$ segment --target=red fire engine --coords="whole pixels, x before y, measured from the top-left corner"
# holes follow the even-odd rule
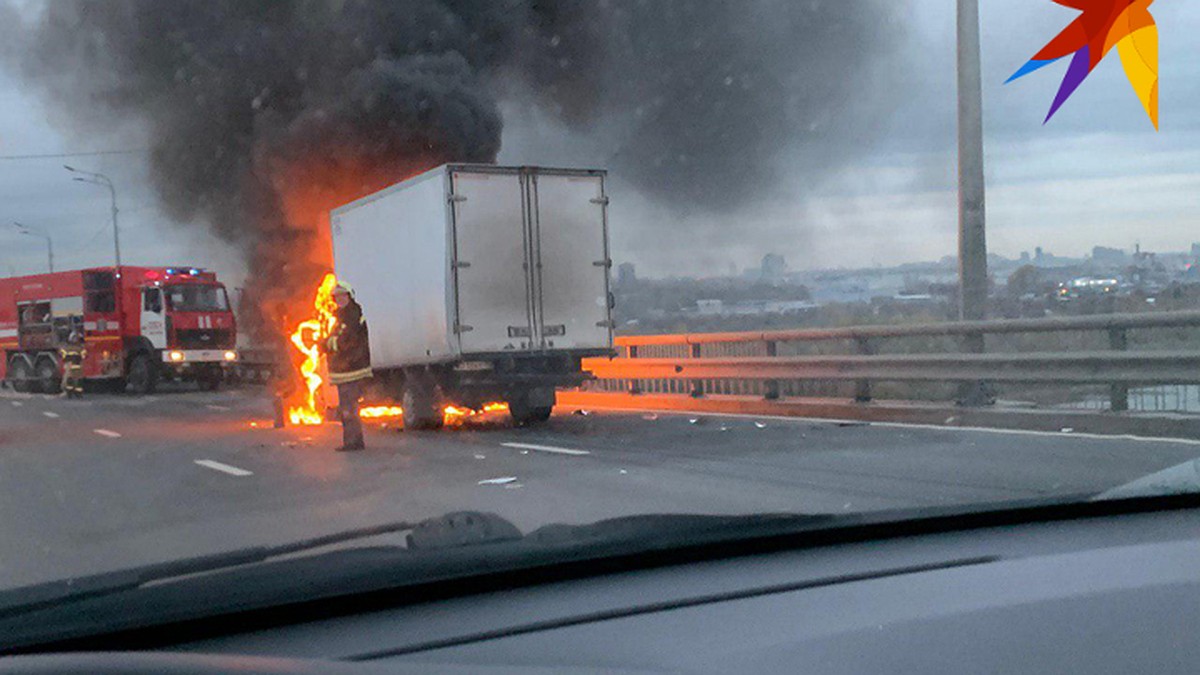
[[[89,381],[112,383],[134,393],[150,393],[163,378],[194,380],[211,389],[219,386],[226,368],[236,362],[236,325],[225,288],[212,272],[190,267],[153,268],[121,266],[0,279],[0,378],[18,391],[58,393],[62,369],[60,350],[75,331],[82,337],[86,353],[82,375]]]

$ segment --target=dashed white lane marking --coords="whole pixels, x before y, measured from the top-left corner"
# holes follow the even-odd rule
[[[11,404],[15,407],[19,407],[23,406],[23,403],[19,401],[11,401]]]
[[[231,475],[241,477],[253,475],[253,472],[212,460],[203,459],[205,460],[195,460],[194,463],[200,466]]]
[[[206,408],[217,411],[227,411],[231,409],[226,406],[219,405],[213,404],[207,404]]]
[[[93,429],[94,433],[111,438],[119,438],[123,435],[117,432],[105,429]]]
[[[576,456],[584,456],[592,454],[589,451],[533,444],[519,443],[511,443],[507,442],[500,445],[511,448],[533,450],[543,452]]]
[[[43,415],[49,418],[59,418],[60,416],[59,414],[49,411],[43,411]]]

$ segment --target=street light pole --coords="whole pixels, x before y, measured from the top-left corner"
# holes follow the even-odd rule
[[[979,0],[958,0],[957,80],[958,88],[959,215],[960,320],[982,320],[986,318],[989,280],[987,266],[985,189],[984,170],[981,61]]]
[[[44,238],[47,244],[48,262],[49,273],[54,273],[54,257],[52,239],[48,234],[40,234],[31,230],[28,226],[13,220],[13,226],[17,229],[19,233],[29,236],[40,238]]]
[[[109,190],[111,199],[111,214],[113,230],[115,265],[119,271],[121,264],[121,259],[119,235],[117,198],[114,184],[108,176],[100,173],[80,170],[67,165],[63,165],[67,171],[82,175],[74,177],[75,181],[104,186]]]

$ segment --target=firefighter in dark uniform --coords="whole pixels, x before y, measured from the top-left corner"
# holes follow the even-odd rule
[[[358,401],[361,396],[364,381],[372,377],[367,324],[360,306],[354,298],[353,289],[344,282],[339,282],[331,294],[337,306],[336,314],[337,324],[326,341],[326,350],[328,357],[330,383],[337,386],[339,401],[339,415],[343,429],[343,445],[336,450],[342,451],[361,450],[365,448],[362,423],[359,417]]]
[[[61,387],[63,394],[68,398],[81,398],[83,394],[83,362],[86,355],[83,337],[79,330],[75,329],[70,332],[65,344],[60,349],[63,369]]]

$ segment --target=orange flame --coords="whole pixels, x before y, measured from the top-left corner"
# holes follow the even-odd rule
[[[484,405],[481,409],[477,410],[469,408],[450,405],[446,406],[443,410],[443,423],[447,426],[452,426],[462,424],[465,420],[483,415],[489,413],[502,412],[506,412],[510,409],[507,403],[499,402],[492,402]]]
[[[364,407],[359,410],[359,417],[365,419],[372,419],[398,417],[403,416],[403,408],[399,406],[380,405],[378,406],[370,406]]]
[[[307,390],[303,404],[289,407],[289,419],[293,425],[319,425],[324,421],[323,406],[319,396],[321,386],[324,381],[319,373],[321,362],[321,345],[332,332],[337,323],[335,312],[337,308],[331,294],[338,283],[334,274],[327,274],[318,288],[314,301],[315,318],[301,322],[291,335],[291,343],[306,357],[299,368]]]

